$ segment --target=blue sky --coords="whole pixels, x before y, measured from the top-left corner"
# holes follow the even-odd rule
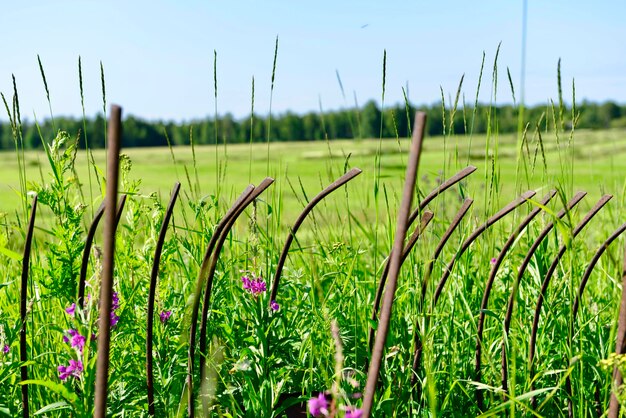
[[[250,113],[252,76],[255,80],[255,114],[269,113],[270,84],[275,38],[280,38],[272,112],[281,113],[289,110],[299,113],[320,109],[330,110],[353,106],[355,94],[360,105],[373,98],[381,103],[383,50],[387,50],[386,105],[402,101],[402,88],[407,86],[410,100],[417,104],[438,102],[441,87],[447,100],[455,94],[460,77],[465,74],[463,89],[467,103],[474,101],[483,50],[487,60],[479,99],[487,103],[492,95],[491,75],[497,44],[502,43],[499,59],[497,103],[512,102],[506,72],[509,67],[519,100],[523,0],[443,1],[281,1],[135,0],[131,1],[35,0],[4,4],[0,16],[1,53],[0,64],[0,90],[8,97],[12,92],[11,74],[16,76],[23,115],[44,118],[50,114],[36,58],[39,53],[46,72],[54,115],[81,115],[77,65],[78,55],[82,57],[86,112],[90,117],[102,109],[99,62],[104,64],[108,102],[122,105],[125,112],[149,119],[184,120],[204,117],[214,113],[213,56],[217,50],[218,112],[241,118]],[[561,57],[565,99],[571,99],[572,82],[575,78],[577,100],[626,102],[626,26],[622,21],[626,13],[626,1],[528,0],[528,25],[525,98],[530,105],[557,98],[556,67]],[[344,101],[335,73],[340,73],[346,95]],[[7,120],[2,111],[0,120]]]

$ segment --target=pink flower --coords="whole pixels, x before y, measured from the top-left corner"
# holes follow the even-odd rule
[[[72,376],[78,379],[83,370],[83,363],[79,360],[69,360],[69,365],[67,366],[62,365],[58,366],[59,379],[65,381],[68,377]]]
[[[265,292],[267,290],[265,281],[261,277],[251,279],[246,276],[242,276],[242,283],[243,289],[251,293],[255,296],[257,296],[261,293]]]
[[[79,333],[75,329],[71,329],[67,331],[71,338],[66,337],[68,336],[63,336],[63,342],[70,343],[71,347],[76,349],[80,354],[82,354],[86,340],[86,338]]]
[[[69,307],[65,309],[65,312],[72,317],[74,317],[76,308],[76,304],[74,303],[72,303]]]
[[[274,299],[270,304],[270,308],[274,311],[278,311],[280,307],[280,306]]]
[[[324,394],[325,393],[318,393],[320,394],[316,397],[309,399],[308,404],[308,409],[310,414],[314,417],[328,416],[328,403]]]
[[[362,416],[362,410],[360,409],[355,408],[351,406],[346,408],[345,418],[361,418]]]
[[[497,261],[497,260],[495,257],[491,259],[490,262],[492,265],[495,265]]]
[[[8,344],[6,344],[4,345],[2,350],[4,354],[8,354],[10,350],[10,348]]]

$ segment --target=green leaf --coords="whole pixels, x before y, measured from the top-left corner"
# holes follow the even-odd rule
[[[45,406],[33,414],[36,415],[40,415],[49,412],[65,409],[71,408],[71,405],[64,401],[60,401]]]
[[[33,385],[38,385],[43,386],[47,388],[61,396],[67,400],[71,403],[75,403],[78,399],[78,396],[67,388],[62,384],[47,380],[26,380],[18,383],[21,385],[26,385],[24,384]]]
[[[5,247],[0,247],[0,254],[2,254],[12,259],[17,261],[21,261],[23,257],[22,255],[11,250]]]

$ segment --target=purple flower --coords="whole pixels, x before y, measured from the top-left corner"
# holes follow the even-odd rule
[[[73,329],[67,330],[67,332],[70,335],[71,339],[66,336],[63,336],[63,341],[67,343],[69,342],[72,348],[75,348],[78,352],[82,354],[86,340],[86,338],[79,333]]]
[[[10,348],[8,344],[6,344],[4,345],[2,350],[4,354],[8,354],[10,350]]]
[[[112,310],[116,310],[119,309],[119,297],[117,292],[112,292],[112,303],[111,308]]]
[[[83,363],[79,360],[69,360],[69,365],[67,366],[62,365],[58,366],[59,379],[65,381],[68,377],[72,376],[79,379],[81,373],[83,370]]]
[[[172,311],[164,311],[159,314],[160,320],[164,325],[169,319],[171,317]]]
[[[491,259],[490,262],[492,265],[495,265],[497,261],[497,260],[495,257]]]
[[[360,409],[355,408],[351,406],[346,409],[345,418],[361,418],[362,416],[362,410]]]
[[[314,417],[319,417],[328,415],[328,403],[324,394],[319,392],[319,396],[309,399],[308,404],[308,409],[310,414]]]
[[[280,305],[274,300],[272,300],[270,304],[270,308],[274,311],[278,311],[280,307]]]
[[[117,315],[112,311],[110,314],[110,325],[111,327],[115,327],[119,321],[120,317]]]
[[[265,292],[267,290],[265,281],[261,277],[251,279],[246,276],[242,276],[242,283],[243,289],[251,293],[255,296],[257,296],[261,293]]]
[[[69,307],[65,309],[65,312],[72,317],[74,317],[76,308],[76,304],[74,303],[72,303]]]

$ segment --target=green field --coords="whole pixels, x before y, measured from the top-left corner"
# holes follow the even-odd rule
[[[276,179],[275,189],[279,187],[287,213],[293,216],[302,207],[295,195],[302,197],[300,182],[309,198],[343,173],[345,168],[360,167],[364,173],[351,183],[351,193],[357,193],[355,200],[364,203],[360,209],[367,210],[373,208],[372,186],[377,178],[396,194],[404,178],[408,139],[365,140],[271,143],[269,147],[264,144],[195,147],[195,168],[191,147],[122,149],[123,153],[129,156],[132,163],[129,180],[141,180],[140,190],[144,194],[158,193],[165,202],[175,180],[181,182],[184,191],[190,192],[190,182],[199,184],[198,196],[219,195],[225,204],[250,183],[257,183],[267,175]],[[566,179],[574,189],[588,191],[593,197],[602,193],[621,193],[626,169],[626,130],[602,130],[598,131],[576,131],[573,142],[574,173],[561,171],[561,160],[570,161],[569,132],[561,133],[558,141],[553,133],[544,133],[543,144],[547,168],[546,172],[537,138],[528,138],[528,152],[519,179],[524,190],[558,186],[558,182]],[[477,135],[472,138],[466,136],[426,138],[417,186],[425,193],[432,187],[437,178],[448,177],[470,163],[479,169],[468,179],[468,193],[480,202],[486,182],[485,164],[490,177],[491,158],[485,159],[486,135]],[[517,136],[508,134],[490,137],[489,157],[497,154],[496,165],[503,202],[514,198],[517,166]],[[2,152],[0,156],[0,186],[3,196],[0,206],[0,212],[10,213],[20,205],[17,161],[13,152]],[[45,154],[41,151],[25,151],[26,180],[40,183],[49,181],[51,176]],[[76,160],[77,173],[85,194],[89,197],[88,188],[87,159],[84,151],[79,151]],[[94,150],[93,155],[100,170],[105,171],[104,150]],[[103,196],[92,176],[94,202],[99,203]],[[376,156],[380,148],[380,176]]]

